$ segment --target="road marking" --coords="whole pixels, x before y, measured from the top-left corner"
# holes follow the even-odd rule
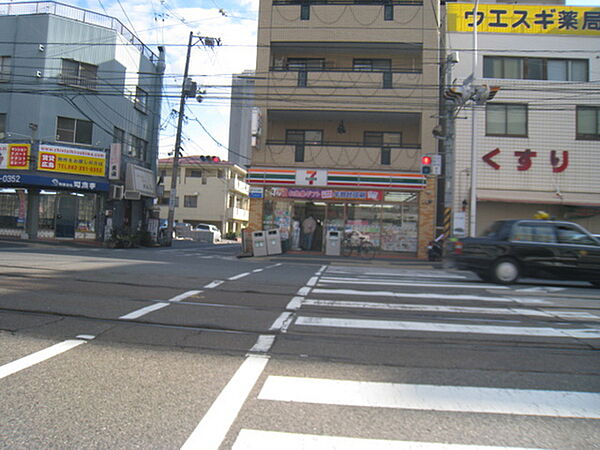
[[[498,302],[531,304],[542,305],[552,303],[544,299],[524,297],[506,297],[484,296],[473,295],[453,294],[416,293],[403,293],[391,291],[372,291],[345,289],[312,288],[313,293],[337,295],[376,296],[406,298],[419,298],[436,299],[459,300],[487,301],[492,302]]]
[[[239,279],[247,276],[250,275],[250,272],[247,272],[243,273],[233,276],[227,279],[231,281]]]
[[[178,295],[168,300],[170,302],[178,302],[184,300],[184,299],[198,294],[204,292],[201,290],[192,290]]]
[[[300,296],[304,296],[308,295],[309,292],[310,294],[311,289],[310,287],[304,286],[297,291],[296,295]]]
[[[394,273],[386,272],[360,272],[359,276],[385,276],[395,278],[399,277],[422,278],[445,279],[449,278],[452,279],[467,279],[468,277],[463,275],[451,274],[443,272],[430,273],[424,272],[409,272],[403,271],[405,272],[398,272]],[[355,272],[332,269],[328,269],[327,272],[329,274],[339,274],[352,275],[357,273]]]
[[[285,311],[274,321],[270,328],[270,331],[278,330],[282,330],[281,329],[284,324],[290,317],[293,313],[288,311]]]
[[[519,327],[484,325],[478,325],[404,321],[373,320],[299,316],[295,321],[295,325],[309,326],[366,329],[408,331],[438,332],[445,333],[463,333],[484,334],[562,338],[591,339],[600,339],[600,328],[572,329],[563,329],[544,327]]]
[[[290,433],[282,432],[242,429],[235,440],[232,450],[303,450],[307,449],[316,450],[536,450],[514,447],[507,447],[452,444],[410,441],[399,441],[329,436]]]
[[[600,394],[585,392],[518,389],[410,384],[404,384],[342,380],[277,376],[269,376],[258,396],[261,400],[269,400],[336,405],[423,410],[467,412],[501,414],[600,419]]]
[[[482,314],[505,315],[514,315],[539,317],[572,319],[595,320],[600,319],[600,317],[590,313],[575,311],[564,311],[542,310],[519,308],[495,308],[477,307],[447,306],[412,304],[405,304],[373,302],[347,301],[312,299],[300,300],[301,305],[311,306],[341,308],[360,309],[370,309],[400,311],[433,312],[452,313]],[[289,307],[293,300],[286,309],[292,309]],[[299,309],[299,307],[293,309]]]
[[[255,269],[251,272],[256,273],[261,272],[265,269],[261,268],[258,268],[260,269]]]
[[[319,277],[317,276],[313,276],[315,277],[312,277],[307,281],[306,286],[313,287],[311,286],[315,286],[319,279]]]
[[[297,310],[301,307],[304,300],[304,297],[298,296],[296,296],[292,298],[292,300],[286,305],[286,310]]]
[[[326,265],[321,266],[320,268],[315,275],[320,276],[321,276],[323,272],[327,269],[328,266]]]
[[[19,359],[10,363],[0,366],[0,379],[32,366],[69,350],[87,342],[87,340],[81,339],[74,339],[72,340],[67,340]]]
[[[215,280],[210,283],[204,286],[205,289],[209,289],[217,287],[224,283],[224,281],[222,280]]]
[[[250,349],[250,353],[264,353],[268,352],[274,343],[275,339],[275,335],[260,335],[253,347]]]
[[[506,286],[479,283],[467,284],[430,282],[426,283],[407,282],[397,281],[388,281],[375,279],[371,280],[359,280],[355,278],[328,278],[324,277],[319,280],[319,283],[328,284],[360,284],[367,285],[400,286],[425,287],[438,288],[438,287],[463,288],[474,288],[479,289],[483,288],[490,289],[498,289],[505,290],[510,288]]]
[[[169,303],[162,302],[158,302],[153,304],[119,317],[119,319],[125,320],[129,320],[138,318],[144,315],[149,313],[163,308],[169,305]]]
[[[267,364],[268,358],[261,356],[248,356],[227,384],[198,425],[181,448],[185,450],[199,449],[208,450],[218,450],[229,429],[236,418],[247,397]]]

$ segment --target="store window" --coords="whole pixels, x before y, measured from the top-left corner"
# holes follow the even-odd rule
[[[280,235],[282,240],[287,240],[291,236],[289,235],[291,224],[291,212],[292,208],[291,203],[283,201],[269,200],[264,200],[263,221],[263,229],[266,230],[275,228],[279,229]]]
[[[351,203],[347,205],[347,218],[344,231],[347,233],[353,232],[357,232],[364,236],[376,247],[380,247],[381,243],[381,205],[375,204],[357,204]]]
[[[56,196],[54,192],[46,192],[42,191],[40,196],[39,209],[39,216],[38,231],[50,231],[54,232],[55,227],[56,203]]]
[[[94,194],[86,194],[82,196],[78,196],[78,221],[76,229],[77,233],[85,233],[90,235],[89,237],[93,237],[95,234],[95,229],[96,209],[95,205],[96,197]]]
[[[21,229],[24,227],[25,219],[25,215],[26,195],[23,190],[5,189],[7,190],[0,189],[0,234],[5,235],[11,235],[11,230]]]
[[[417,194],[411,193],[398,192],[394,193],[388,193],[385,198],[386,203],[382,204],[382,226],[381,249],[385,251],[406,252],[416,252],[418,240],[418,211]]]
[[[581,140],[600,140],[600,107],[586,106],[578,106],[576,110],[576,139]]]
[[[73,143],[90,144],[92,143],[92,122],[84,120],[68,118],[59,116],[57,119],[57,127],[56,131],[57,141]]]
[[[527,137],[528,120],[527,115],[527,105],[519,104],[488,103],[486,106],[486,135],[491,136],[522,137]]]

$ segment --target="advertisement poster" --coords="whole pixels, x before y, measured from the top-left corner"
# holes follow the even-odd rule
[[[0,144],[0,169],[15,169],[26,170],[29,168],[30,152],[31,148],[30,144],[18,144]]]
[[[96,150],[79,149],[50,145],[40,145],[38,158],[37,169],[43,171],[66,173],[94,176],[105,176],[106,156],[105,152]]]

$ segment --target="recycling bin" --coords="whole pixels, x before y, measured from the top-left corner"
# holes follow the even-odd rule
[[[267,256],[267,249],[265,232],[262,230],[260,231],[256,231],[252,233],[252,240],[253,256]]]
[[[340,231],[334,230],[329,230],[326,235],[326,239],[325,254],[332,256],[339,256],[341,253],[341,235]]]
[[[266,235],[267,245],[267,251],[268,255],[282,254],[282,250],[281,239],[279,229],[271,229],[266,231],[267,237]]]

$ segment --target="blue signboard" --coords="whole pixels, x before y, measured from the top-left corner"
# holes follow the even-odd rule
[[[16,173],[0,173],[0,185],[21,186],[31,185],[49,188],[62,189],[78,190],[94,192],[105,192],[109,190],[109,183],[104,181],[98,181],[87,179],[72,179]]]

